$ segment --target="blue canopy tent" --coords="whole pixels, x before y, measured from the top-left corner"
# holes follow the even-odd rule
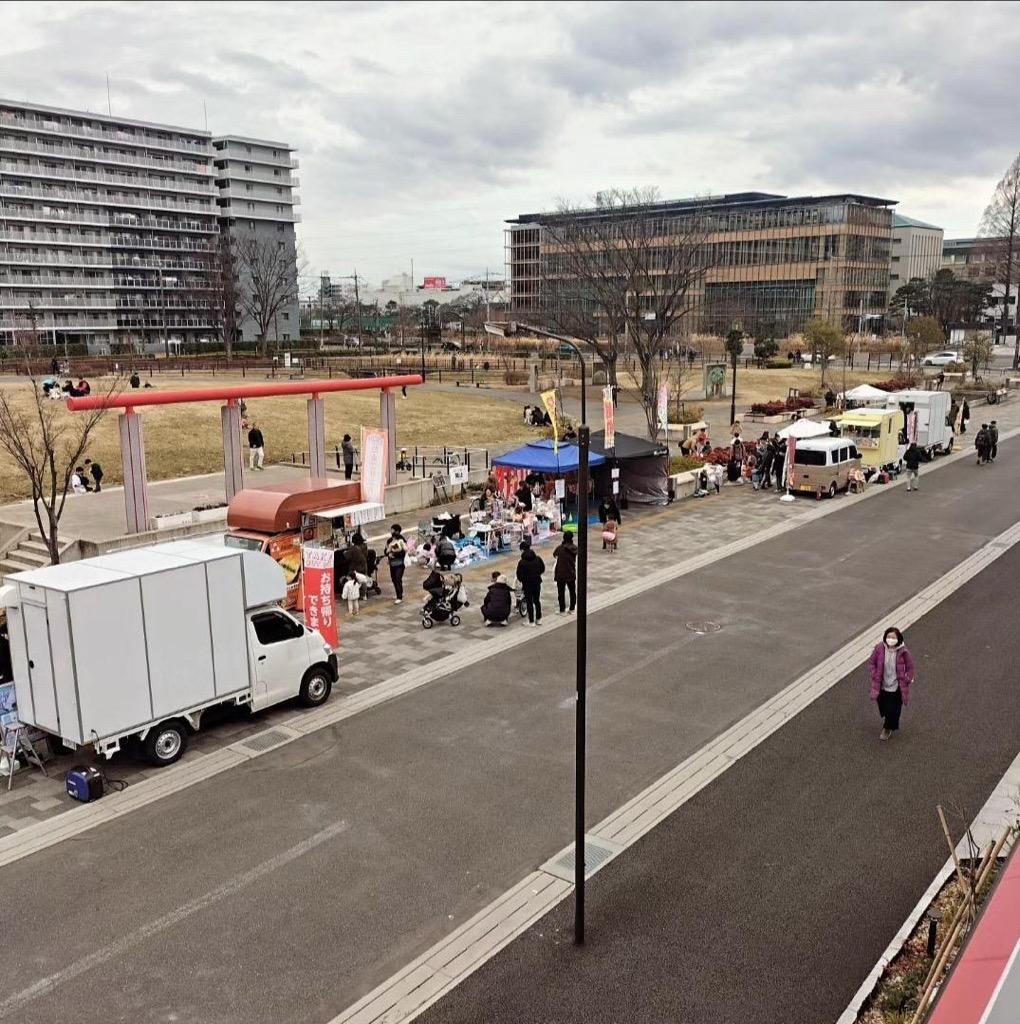
[[[554,450],[552,440],[545,439],[540,441],[531,442],[519,448],[492,459],[491,466],[498,467],[524,469],[561,476],[577,471],[579,464],[579,451],[576,445],[566,442],[560,442],[558,452]],[[607,461],[604,456],[593,451],[589,451],[588,463],[590,468],[601,465]]]

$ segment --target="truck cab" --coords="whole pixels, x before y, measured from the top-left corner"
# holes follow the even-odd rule
[[[252,685],[251,706],[253,710],[259,710],[294,696],[294,679],[301,679],[300,697],[307,706],[322,703],[329,694],[331,685],[338,677],[337,656],[318,632],[304,625],[283,608],[269,606],[251,611],[247,616],[248,644]],[[323,662],[329,671],[323,671]]]

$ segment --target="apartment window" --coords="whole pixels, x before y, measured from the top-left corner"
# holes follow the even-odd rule
[[[276,188],[276,192],[278,195],[282,195],[283,191],[282,187],[277,186]]]
[[[284,333],[283,336],[283,340],[286,341],[292,340],[290,338],[290,334],[288,333]]]
[[[249,155],[252,151],[252,148],[249,144],[245,146],[245,150]]]
[[[279,155],[278,151],[274,149],[272,152],[273,157],[275,158],[279,156]]]
[[[284,320],[289,320],[289,312],[284,312],[283,311],[282,316]]]
[[[279,169],[274,169],[273,171],[273,175],[279,178],[280,174],[280,173]]]
[[[284,230],[284,225],[282,224],[277,224],[277,225],[276,229],[278,233],[282,233]]]
[[[251,184],[247,184],[246,183],[245,188],[247,192],[251,192],[253,187]]]
[[[247,201],[247,209],[250,210],[254,210],[255,206],[254,207],[254,203],[249,201],[248,203]]]
[[[245,164],[244,167],[245,172],[249,172],[249,174],[252,170],[252,165],[248,164]]]

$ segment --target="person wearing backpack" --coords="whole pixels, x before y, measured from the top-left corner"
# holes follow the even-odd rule
[[[400,524],[392,524],[391,529],[391,535],[384,550],[387,560],[395,594],[394,604],[400,605],[403,600],[403,580],[407,550],[407,544],[402,535]]]

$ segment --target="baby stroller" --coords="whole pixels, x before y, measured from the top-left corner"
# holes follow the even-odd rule
[[[468,604],[463,588],[462,576],[456,573],[437,573],[440,585],[431,592],[422,609],[421,624],[424,629],[431,629],[434,623],[448,621],[451,626],[456,627],[462,623],[457,611]]]
[[[527,614],[526,603],[524,595],[523,585],[518,580],[514,590],[514,605],[520,617],[524,618]]]
[[[367,574],[369,578],[370,582],[364,589],[366,598],[372,595],[381,596],[381,590],[378,579],[380,559],[374,550],[369,549],[367,553],[366,560]]]

